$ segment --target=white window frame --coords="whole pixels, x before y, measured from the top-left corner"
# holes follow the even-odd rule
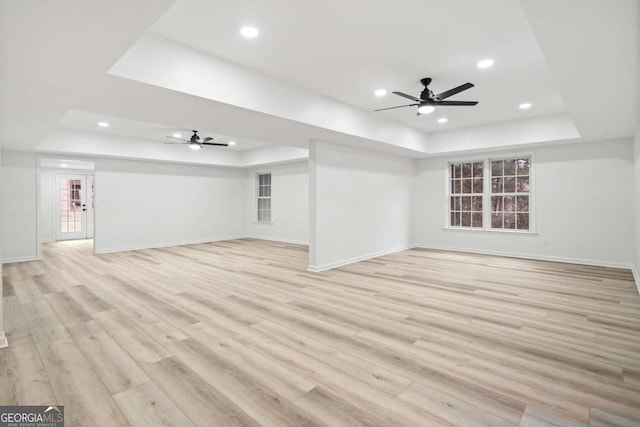
[[[255,222],[259,223],[270,224],[272,223],[273,215],[272,197],[273,185],[273,175],[271,171],[258,171],[255,175],[255,207],[254,212],[255,218]],[[260,196],[260,177],[265,175],[269,175],[269,196]],[[270,201],[268,213],[268,219],[261,219],[259,212],[260,200],[268,200]]]
[[[445,188],[446,202],[444,206],[444,230],[476,232],[507,233],[522,234],[537,234],[535,209],[536,203],[535,193],[536,185],[536,178],[535,173],[536,165],[535,154],[531,152],[516,152],[512,153],[503,153],[491,155],[456,158],[450,159],[446,162],[445,175]],[[529,175],[529,230],[507,229],[503,229],[491,228],[491,161],[523,158],[528,157],[530,162]],[[483,228],[455,226],[451,226],[451,198],[452,194],[451,181],[451,164],[460,163],[470,163],[483,161],[483,164]]]

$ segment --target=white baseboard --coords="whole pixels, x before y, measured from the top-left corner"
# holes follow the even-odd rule
[[[411,245],[404,246],[395,248],[381,251],[351,258],[330,263],[319,265],[308,265],[307,271],[314,272],[320,272],[350,264],[357,262],[386,255],[393,253],[399,252],[410,249],[414,246]]]
[[[34,261],[38,260],[38,256],[27,256],[23,257],[19,257],[9,258],[2,259],[2,264],[12,263],[23,262]]]
[[[279,242],[286,243],[309,246],[308,245],[308,241],[304,241],[292,239],[273,238],[271,237],[255,235],[248,235],[244,237],[247,238],[261,240]]]
[[[237,235],[235,236],[231,236],[214,238],[198,239],[181,241],[171,242],[167,242],[152,244],[136,245],[125,247],[121,247],[102,249],[95,249],[94,254],[103,254],[121,252],[127,251],[159,248],[177,246],[195,244],[216,242],[220,241],[240,239],[247,236],[241,235]]]
[[[8,347],[8,341],[3,331],[0,335],[0,349]]]
[[[52,243],[56,241],[53,239],[41,239],[40,242],[40,244],[47,243]]]

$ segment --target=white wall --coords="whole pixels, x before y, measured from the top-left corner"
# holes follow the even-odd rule
[[[95,225],[94,246],[97,253],[149,247],[157,247],[242,237],[245,217],[244,206],[245,170],[213,167],[187,166],[159,163],[101,159],[96,161],[95,180]]]
[[[634,234],[635,242],[635,258],[634,262],[635,264],[636,284],[640,292],[640,286],[638,273],[640,270],[640,123],[634,136],[633,145],[634,173],[634,188],[635,204],[634,208],[635,216],[635,236]]]
[[[447,162],[457,158],[449,157],[425,159],[418,162],[417,177],[413,195],[414,243],[428,247],[548,259],[554,259],[606,265],[630,266],[634,262],[635,240],[633,233],[634,223],[633,165],[633,147],[631,139],[591,143],[567,144],[553,147],[549,146],[523,151],[535,155],[535,216],[538,234],[518,234],[512,233],[444,230],[446,210],[445,182]]]
[[[3,293],[2,270],[2,263],[0,262],[0,348],[5,348],[8,344],[4,331],[3,326],[3,312],[4,300],[2,297]],[[2,177],[2,152],[0,149],[0,189],[3,182]],[[0,243],[1,241],[3,219],[2,221],[2,215],[0,215]],[[2,245],[0,245],[0,260],[2,259]],[[0,191],[0,206],[2,206],[2,195]]]
[[[407,248],[411,242],[411,188],[415,170],[414,160],[322,142],[313,142],[310,152],[310,192],[311,204],[310,253],[309,270],[321,270]]]
[[[251,169],[246,172],[247,176],[245,190],[245,221],[246,225],[245,232],[248,237],[304,244],[308,244],[309,214],[309,184],[308,161],[279,165],[275,165]],[[272,214],[271,223],[257,223],[256,178],[256,172],[272,172],[272,194],[271,198]]]
[[[0,208],[0,216],[2,220],[2,234],[3,262],[33,260],[37,258],[38,247],[37,239],[37,165],[35,153],[3,151],[0,193],[2,194],[2,204]]]
[[[39,233],[40,242],[51,242],[55,240],[54,226],[55,210],[55,175],[56,171],[54,169],[40,168],[40,200]]]

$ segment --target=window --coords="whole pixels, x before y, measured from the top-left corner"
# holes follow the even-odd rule
[[[529,172],[530,158],[516,158],[518,159],[491,160],[491,229],[508,229],[529,230],[529,189],[530,185]]]
[[[262,222],[271,222],[271,173],[259,173],[256,175],[257,179],[257,221]]]
[[[531,223],[530,174],[531,159],[528,155],[504,159],[481,159],[449,164],[448,209],[449,227],[476,229],[505,230],[517,230],[530,231]]]
[[[450,165],[450,193],[449,197],[450,201],[450,225],[456,227],[466,227],[483,228],[483,183],[484,165],[482,160],[477,162],[455,163]]]

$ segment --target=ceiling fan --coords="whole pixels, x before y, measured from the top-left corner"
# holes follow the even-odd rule
[[[373,111],[381,111],[405,107],[418,106],[417,115],[428,114],[434,111],[436,106],[473,106],[479,103],[476,101],[446,101],[445,99],[475,86],[471,83],[466,83],[464,84],[449,90],[435,95],[428,87],[432,80],[431,78],[423,78],[420,81],[424,88],[420,94],[419,98],[400,92],[391,92],[394,94],[414,101],[415,103],[393,107],[378,109]]]
[[[228,146],[228,143],[217,143],[211,142],[214,138],[210,137],[200,138],[197,134],[197,130],[193,130],[193,134],[189,140],[179,138],[172,136],[167,136],[167,138],[176,139],[182,142],[165,142],[165,144],[188,144],[190,149],[197,150],[201,149],[203,145],[216,146]]]

